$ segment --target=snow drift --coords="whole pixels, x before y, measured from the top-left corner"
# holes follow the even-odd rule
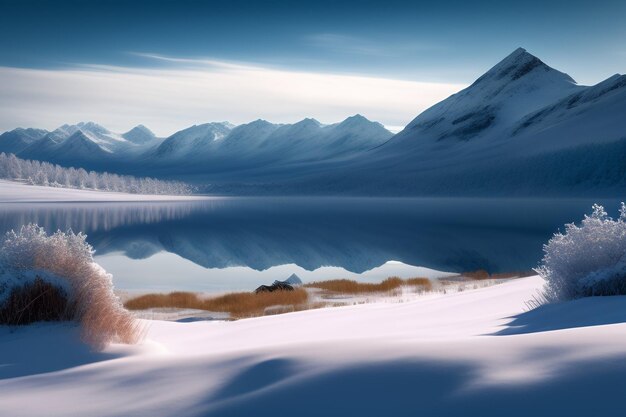
[[[626,367],[624,347],[626,340],[626,297],[594,297],[547,306],[524,313],[524,304],[545,282],[535,276],[480,289],[427,297],[405,303],[375,303],[323,309],[234,321],[200,321],[185,323],[152,321],[145,343],[133,346],[110,345],[104,352],[89,353],[75,339],[74,330],[55,325],[26,328],[9,336],[0,329],[0,410],[13,417],[40,415],[69,417],[98,416],[253,416],[450,416],[513,417],[546,416],[590,417],[622,415]]]

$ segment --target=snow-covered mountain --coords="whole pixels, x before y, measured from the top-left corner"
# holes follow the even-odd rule
[[[81,130],[77,130],[67,138],[58,142],[55,141],[55,137],[45,136],[17,154],[22,158],[48,161],[64,165],[75,165],[75,161],[80,161],[81,165],[92,163],[100,163],[110,158],[111,152],[100,146],[95,142]]]
[[[50,132],[34,142],[16,154],[17,155],[24,159],[30,159],[43,161],[56,162],[54,159],[55,154],[55,150],[64,139],[59,138],[54,132]]]
[[[30,128],[26,129],[19,128],[6,132],[0,135],[0,152],[11,153],[17,153],[25,149],[30,145],[40,139],[48,133],[48,130]]]
[[[200,125],[196,125],[180,131],[165,139],[161,145],[155,150],[154,155],[158,160],[164,160],[168,162],[176,159],[185,158],[196,158],[200,155],[205,155],[217,146],[218,142],[226,137],[234,126],[227,122],[220,123],[208,123]]]
[[[288,156],[294,161],[303,161],[320,160],[330,158],[335,158],[349,154],[353,156],[360,152],[368,150],[380,145],[389,139],[393,135],[379,123],[370,121],[359,114],[348,118],[342,122],[330,125],[323,125],[314,119],[305,119],[292,125],[282,125],[269,135],[259,148],[269,154],[282,153],[282,157]]]
[[[6,132],[0,135],[0,152],[11,153],[15,154],[21,151],[48,133],[47,130],[30,128],[25,129],[23,128],[19,128]]]
[[[161,141],[148,129],[144,126],[140,125],[123,134],[115,133],[93,122],[82,122],[75,125],[66,124],[50,132],[32,130],[31,137],[36,138],[25,142],[24,146],[14,147],[13,152],[7,148],[6,152],[14,153],[21,158],[41,160],[90,169],[97,168],[103,168],[110,164],[119,164],[123,162],[132,160],[158,145]],[[25,136],[23,132],[30,129],[17,129],[6,134]],[[6,151],[2,145],[4,141],[0,141],[0,151]]]
[[[216,176],[239,181],[245,180],[248,175],[272,174],[279,171],[284,173],[293,169],[301,170],[313,165],[351,157],[384,143],[393,135],[380,124],[368,120],[359,114],[338,123],[326,126],[314,119],[308,118],[293,124],[274,124],[260,119],[237,127],[225,121],[195,125],[177,132],[165,139],[159,139],[142,124],[123,134],[115,133],[93,122],[85,122],[74,125],[64,125],[51,132],[19,129],[4,134],[0,143],[0,151],[12,152],[23,158],[41,160],[90,169],[106,167],[110,170],[139,175],[161,175],[171,177],[192,175],[198,178],[200,182],[210,180]]]
[[[403,131],[394,138],[393,145],[417,140],[421,142],[428,141],[467,141],[487,137],[502,136],[510,126],[521,118],[559,99],[584,89],[576,84],[571,77],[548,66],[540,60],[523,49],[519,48],[479,78],[470,86],[426,110],[409,123]]]
[[[473,84],[421,113],[399,133],[382,145],[332,169],[293,181],[282,192],[367,194],[416,195],[447,195],[548,194],[613,194],[626,192],[626,76],[615,75],[595,86],[580,86],[568,75],[553,69],[520,47],[476,80]]]
[[[234,127],[228,135],[227,139],[220,144],[220,150],[223,154],[236,155],[245,155],[251,152],[255,152],[257,148],[263,144],[274,131],[278,129],[281,125],[271,123],[265,120],[258,119],[252,122]]]
[[[293,124],[273,124],[264,120],[258,120],[235,127],[227,123],[209,123],[191,127],[176,133],[165,140],[154,153],[155,163],[169,163],[181,160],[192,161],[196,160],[210,161],[220,167],[243,162],[253,165],[261,164],[271,161],[289,162],[319,160],[333,158],[348,153],[352,154],[379,146],[393,135],[378,123],[370,121],[359,115],[355,115],[338,124],[324,125],[314,119],[308,118]]]
[[[105,151],[112,153],[116,150],[130,143],[120,135],[112,132],[101,126],[92,122],[82,122],[75,125],[70,125],[66,124],[45,135],[54,142],[60,143],[66,140],[79,131],[83,133],[85,137],[100,147]]]
[[[125,139],[137,145],[142,145],[153,141],[157,139],[155,134],[149,129],[143,125],[140,124],[129,131],[121,135]]]

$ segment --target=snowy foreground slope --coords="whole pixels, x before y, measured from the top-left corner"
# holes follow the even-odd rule
[[[103,201],[184,201],[202,199],[207,197],[192,196],[131,194],[127,193],[98,191],[51,187],[30,185],[12,181],[0,180],[0,203],[19,202],[74,202]]]
[[[112,346],[102,353],[91,353],[76,340],[77,329],[62,325],[39,325],[11,333],[0,327],[0,411],[6,416],[214,416],[348,416],[580,416],[623,415],[623,394],[626,382],[626,296],[587,299],[541,308],[524,314],[524,304],[544,284],[539,277],[529,277],[482,289],[446,295],[429,296],[410,303],[382,303],[316,310],[230,322],[151,322],[146,341],[140,346]]]

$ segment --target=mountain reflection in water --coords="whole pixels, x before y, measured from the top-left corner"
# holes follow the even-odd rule
[[[369,198],[209,198],[205,200],[188,202],[112,203],[26,203],[4,204],[0,209],[0,231],[14,229],[30,222],[38,223],[50,231],[70,229],[86,233],[98,256],[119,253],[130,259],[145,259],[161,252],[170,252],[205,268],[223,268],[245,266],[258,271],[281,265],[294,264],[306,270],[314,270],[323,266],[339,267],[357,274],[379,266],[390,260],[446,271],[461,271],[484,269],[494,272],[528,270],[540,261],[542,246],[557,229],[567,222],[578,221],[591,209],[592,200],[415,198],[407,199]],[[617,201],[601,201],[610,212],[617,210]]]

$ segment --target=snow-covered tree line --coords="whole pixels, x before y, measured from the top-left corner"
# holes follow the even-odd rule
[[[12,154],[0,153],[0,178],[25,181],[30,184],[35,185],[82,189],[86,189],[143,194],[187,195],[192,193],[192,187],[182,182],[176,181],[164,181],[151,178],[140,178],[132,176],[114,174],[105,172],[99,173],[92,171],[87,171],[81,168],[65,168],[58,165],[39,161],[21,159]]]

